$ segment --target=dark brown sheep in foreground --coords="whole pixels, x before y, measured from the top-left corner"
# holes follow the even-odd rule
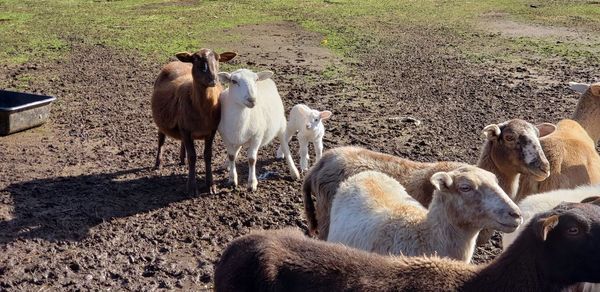
[[[439,291],[558,291],[577,282],[600,282],[600,200],[592,203],[576,203],[562,204],[550,211],[537,215],[510,248],[489,265],[479,267],[455,261],[433,257],[395,257],[383,256],[313,239],[306,238],[300,231],[287,230],[258,232],[237,239],[228,245],[215,269],[215,290],[219,292],[233,291]]]
[[[155,166],[159,168],[161,164],[162,147],[167,136],[177,139],[182,141],[180,156],[182,165],[187,151],[189,169],[187,187],[189,193],[194,195],[198,193],[195,176],[196,154],[194,146],[194,139],[201,139],[205,140],[204,153],[204,158],[206,173],[206,185],[211,193],[216,193],[216,187],[213,183],[211,164],[213,142],[220,120],[221,113],[219,96],[223,89],[218,80],[219,62],[225,62],[235,57],[236,53],[229,52],[218,54],[209,49],[203,49],[194,53],[183,52],[175,55],[180,60],[172,62],[163,67],[155,82],[151,103],[153,118],[158,128],[158,147]]]

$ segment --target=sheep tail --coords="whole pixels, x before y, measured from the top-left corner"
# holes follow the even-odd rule
[[[318,229],[317,231],[318,226],[314,202],[312,199],[311,178],[313,173],[312,171],[305,177],[302,188],[303,194],[303,198],[306,217],[308,224],[308,235],[315,237],[318,233]]]

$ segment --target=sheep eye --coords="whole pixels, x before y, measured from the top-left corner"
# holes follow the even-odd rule
[[[472,189],[472,187],[467,185],[464,185],[459,187],[459,191],[464,192],[470,192]]]
[[[515,136],[513,135],[505,135],[504,137],[505,141],[511,142],[515,140]]]
[[[239,82],[233,79],[231,79],[231,83],[235,85],[239,84],[237,83]]]
[[[575,235],[579,234],[579,228],[577,227],[570,227],[567,231],[568,234],[571,235]]]

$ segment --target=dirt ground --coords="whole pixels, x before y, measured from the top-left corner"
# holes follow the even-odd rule
[[[51,121],[42,127],[0,138],[0,290],[146,290],[165,289],[198,290],[211,287],[213,266],[224,246],[231,240],[252,230],[296,226],[306,230],[299,181],[292,181],[283,162],[274,160],[276,143],[260,150],[257,172],[268,177],[260,182],[256,193],[226,189],[225,148],[220,138],[215,141],[214,171],[221,193],[190,198],[185,195],[186,167],[177,166],[178,142],[167,140],[164,156],[166,165],[160,172],[152,169],[156,147],[156,129],[151,119],[150,98],[153,81],[162,64],[100,45],[82,43],[71,37],[73,52],[66,60],[0,67],[0,88],[17,88],[25,75],[32,77],[27,83],[28,90],[59,97],[52,109]],[[589,82],[597,78],[598,64],[576,64],[561,60],[532,59],[521,65],[497,63],[473,64],[463,58],[456,48],[461,41],[442,31],[390,27],[379,41],[363,41],[349,61],[342,60],[319,46],[322,36],[304,31],[290,23],[248,26],[229,30],[223,34],[260,35],[260,41],[241,38],[229,47],[239,53],[236,64],[273,70],[286,108],[298,103],[333,111],[334,115],[326,124],[325,146],[357,145],[421,161],[454,160],[476,163],[482,141],[479,134],[485,125],[519,117],[534,122],[554,122],[571,114],[578,98],[564,85],[569,81]],[[476,263],[489,261],[498,252],[497,241],[477,250]],[[347,68],[347,75],[331,79],[320,76],[332,63]],[[247,170],[244,154],[238,162],[240,182],[245,187]],[[204,180],[203,165],[199,161],[198,180]],[[294,139],[292,146],[297,162],[297,143]],[[406,122],[407,115],[422,123]],[[205,46],[227,47],[223,42]],[[197,150],[201,151],[203,142],[196,142]]]

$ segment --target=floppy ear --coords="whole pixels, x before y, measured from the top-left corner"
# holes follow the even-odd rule
[[[218,61],[221,62],[226,62],[232,59],[237,56],[237,53],[233,52],[225,52],[218,55],[219,56]]]
[[[557,226],[559,222],[559,218],[558,215],[553,215],[547,218],[542,218],[537,221],[539,222],[536,222],[537,226],[537,234],[542,241],[546,241],[548,234],[553,228]]]
[[[600,97],[600,82],[596,82],[598,83],[595,83],[590,86],[590,90],[592,94],[592,95]]]
[[[590,85],[585,83],[569,82],[569,86],[572,90],[581,94],[585,93],[590,86]]]
[[[176,54],[177,59],[182,62],[186,62],[191,63],[193,60],[192,56],[194,55],[188,52],[180,52]]]
[[[591,196],[593,197],[589,197],[582,200],[581,203],[589,203],[593,204],[598,205],[600,206],[600,196]]]
[[[324,120],[330,118],[330,117],[332,114],[332,112],[330,111],[321,111],[319,114],[321,119]]]
[[[437,172],[431,176],[430,181],[434,187],[438,190],[446,189],[450,187],[452,185],[453,181],[449,174],[445,172]]]
[[[272,77],[274,73],[271,71],[263,71],[258,73],[257,72],[258,77],[258,81],[262,81],[268,79]]]
[[[496,124],[491,124],[487,126],[482,130],[482,136],[488,139],[489,140],[497,140],[499,137],[501,133],[501,131],[500,127]]]
[[[548,135],[552,133],[557,129],[556,125],[549,123],[543,123],[536,125],[536,126],[539,132],[539,137],[543,137]]]
[[[219,72],[218,75],[219,81],[224,84],[228,84],[231,83],[231,74],[226,72]]]

